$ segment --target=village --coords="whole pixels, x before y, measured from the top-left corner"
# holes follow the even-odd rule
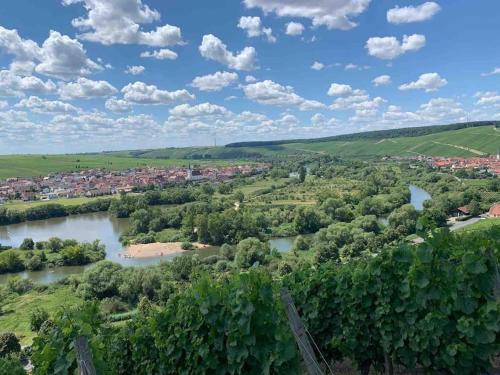
[[[9,200],[20,199],[24,201],[31,201],[38,200],[47,201],[59,198],[92,197],[125,193],[151,186],[162,187],[173,184],[206,180],[211,181],[225,181],[239,175],[246,176],[261,173],[270,167],[264,164],[246,165],[220,167],[210,166],[198,168],[183,168],[179,167],[161,168],[146,167],[142,168],[133,168],[122,171],[111,171],[103,169],[89,169],[76,172],[54,173],[44,177],[24,178],[10,178],[4,181],[0,180],[0,204]]]

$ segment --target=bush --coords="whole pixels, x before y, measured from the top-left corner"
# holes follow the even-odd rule
[[[34,271],[39,270],[43,268],[43,263],[41,259],[38,255],[33,255],[33,256],[25,261],[25,266],[27,270]]]
[[[262,242],[256,238],[248,238],[238,243],[236,250],[235,263],[241,268],[247,268],[251,267],[255,265],[261,265],[266,263],[266,256],[270,254],[270,250],[269,246],[266,242]]]
[[[7,289],[14,293],[23,294],[33,289],[34,285],[32,281],[29,279],[22,279],[19,277],[13,277],[8,279],[7,284]]]
[[[10,355],[20,353],[21,347],[18,339],[14,333],[10,332],[0,334],[0,358],[4,358]]]
[[[21,244],[19,248],[22,250],[33,250],[35,246],[33,239],[29,238],[25,238]]]
[[[43,324],[43,323],[49,319],[49,315],[47,311],[41,308],[37,308],[31,312],[30,317],[30,327],[31,331],[36,332],[38,332]]]
[[[181,249],[186,250],[192,250],[194,249],[194,245],[192,243],[188,242],[182,242],[181,247]]]
[[[26,375],[26,372],[18,358],[1,358],[0,356],[0,374],[11,375]]]

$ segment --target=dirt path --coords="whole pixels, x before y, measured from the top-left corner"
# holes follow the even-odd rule
[[[130,258],[144,258],[157,257],[180,254],[186,252],[182,248],[182,242],[172,242],[168,243],[161,243],[139,244],[131,245],[127,247],[125,251],[124,256]],[[204,249],[210,246],[197,243],[193,243],[193,246],[198,249]]]
[[[467,151],[468,151],[477,155],[484,156],[488,154],[472,148],[470,148],[463,146],[451,144],[444,143],[436,141],[431,141],[436,144],[444,145]]]

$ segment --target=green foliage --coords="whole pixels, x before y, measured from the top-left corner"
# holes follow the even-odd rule
[[[316,338],[323,353],[330,359],[339,359],[341,355],[352,358],[364,372],[372,366],[380,370],[383,366],[385,352],[397,363],[411,369],[421,367],[430,372],[448,371],[455,374],[485,373],[491,368],[490,359],[500,351],[500,301],[493,299],[492,285],[493,265],[486,254],[495,251],[497,259],[500,255],[500,235],[497,231],[484,235],[454,235],[444,232],[434,232],[432,237],[416,248],[404,245],[382,252],[375,258],[339,265],[328,263],[316,268],[306,266],[286,277],[285,283],[292,291],[299,311],[312,335]]]
[[[21,347],[18,339],[14,333],[10,332],[0,333],[0,358],[4,358],[13,354],[17,354],[21,351]]]
[[[37,307],[36,309],[31,312],[30,317],[30,329],[34,332],[38,332],[40,329],[43,323],[49,319],[49,315],[47,311],[42,308]]]
[[[22,250],[33,250],[35,245],[33,239],[29,238],[25,238],[21,244],[19,248]]]
[[[83,305],[69,309],[63,310],[55,317],[53,326],[41,332],[39,336],[34,339],[32,348],[33,352],[31,358],[34,368],[34,375],[45,375],[74,374],[77,369],[76,355],[74,349],[74,341],[76,337],[83,336],[89,338],[89,345],[92,355],[94,365],[98,373],[105,374],[106,365],[102,359],[104,355],[103,351],[104,347],[101,337],[103,330],[102,320],[99,317],[97,304],[93,303],[87,303]]]
[[[11,375],[26,375],[26,372],[18,359],[14,357],[10,358],[1,358],[0,356],[0,374]]]
[[[265,264],[266,260],[266,256],[270,254],[270,249],[268,243],[262,242],[256,238],[248,238],[238,243],[236,249],[235,262],[239,268],[247,268],[251,267],[255,265],[260,265]]]

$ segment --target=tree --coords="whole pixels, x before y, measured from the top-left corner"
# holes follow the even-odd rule
[[[43,263],[41,259],[38,255],[33,255],[33,256],[25,261],[25,266],[27,270],[34,271],[39,270],[43,268]]]
[[[0,374],[13,375],[26,375],[26,372],[23,367],[18,358],[0,358]]]
[[[6,332],[1,334],[0,335],[0,358],[4,358],[9,355],[18,353],[22,350],[18,339],[14,333],[10,332]]]
[[[31,331],[35,332],[39,331],[43,323],[49,319],[49,315],[47,311],[41,308],[38,307],[30,313],[30,327]]]
[[[302,165],[299,169],[299,180],[302,184],[304,182],[307,174],[307,171],[305,167],[303,166]]]
[[[407,235],[415,233],[417,220],[418,218],[418,213],[412,205],[408,204],[395,210],[390,214],[388,219],[390,227],[395,228],[399,228],[399,231],[404,234]]]
[[[22,250],[33,250],[35,245],[34,240],[30,238],[25,238],[19,248]]]
[[[52,237],[48,239],[47,244],[47,249],[48,249],[53,252],[59,252],[63,247],[63,242],[60,238],[56,237]]]
[[[304,251],[308,250],[310,246],[310,241],[305,237],[300,235],[296,237],[293,244],[292,251],[296,252],[297,251]]]
[[[238,243],[236,250],[235,263],[241,268],[247,268],[251,267],[255,265],[260,265],[265,264],[266,256],[270,254],[270,249],[268,243],[262,242],[256,238],[247,238]]]
[[[110,261],[102,261],[94,266],[85,270],[82,276],[81,282],[77,289],[78,293],[86,299],[101,299],[118,295],[118,289],[122,280],[122,266]]]
[[[475,200],[473,200],[469,203],[468,207],[471,216],[477,216],[481,214],[481,207],[479,203]]]
[[[297,232],[302,234],[309,233],[313,233],[319,230],[323,225],[321,216],[316,208],[312,207],[298,207],[295,211],[294,225]]]

